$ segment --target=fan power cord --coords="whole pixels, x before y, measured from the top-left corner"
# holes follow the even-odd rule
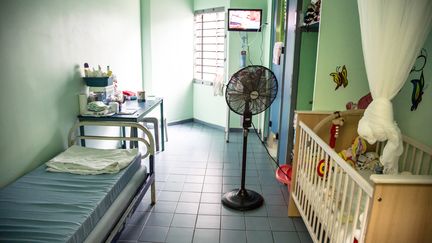
[[[254,129],[254,131],[258,138],[261,143],[265,149],[268,155],[272,160],[281,172],[288,178],[289,178],[288,174],[283,170],[281,168],[279,165],[279,162],[274,159],[271,155],[266,145],[265,146],[265,142],[261,139],[253,122],[252,121],[252,125]]]

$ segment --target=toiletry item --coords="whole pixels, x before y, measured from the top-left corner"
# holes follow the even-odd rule
[[[112,73],[112,71],[111,71],[109,66],[107,66],[107,76],[110,77],[111,77]]]
[[[145,102],[145,91],[138,91],[137,94],[138,98],[138,102]]]
[[[89,77],[90,75],[89,64],[88,63],[84,63],[84,71],[85,77]]]
[[[109,112],[112,113],[112,112],[115,113],[119,113],[119,104],[116,102],[110,102],[109,105]]]
[[[84,94],[80,94],[79,97],[79,106],[80,114],[82,115],[86,113],[87,113],[87,96]]]

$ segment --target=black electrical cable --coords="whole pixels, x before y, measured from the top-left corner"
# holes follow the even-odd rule
[[[288,174],[284,171],[282,169],[279,165],[278,161],[277,161],[271,156],[269,151],[266,145],[265,146],[265,142],[262,140],[261,139],[253,122],[252,121],[252,125],[254,129],[255,133],[257,136],[259,140],[264,147],[268,155],[272,160],[278,168],[283,174],[289,178]]]
[[[264,30],[264,28],[261,32],[261,40],[260,51],[261,49],[260,60],[262,66],[263,64],[263,55],[264,49],[263,51],[263,46],[264,38],[263,40],[264,32],[263,34]]]
[[[251,60],[251,55],[249,47],[249,44],[248,33],[246,33],[247,39],[246,38],[247,44],[247,54],[250,65],[254,65],[253,64]]]

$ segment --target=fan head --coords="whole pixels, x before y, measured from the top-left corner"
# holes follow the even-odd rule
[[[251,65],[240,70],[233,75],[227,85],[225,95],[226,101],[230,109],[234,112],[240,115],[244,115],[245,111],[254,115],[260,113],[269,107],[276,97],[278,89],[277,79],[271,70],[263,66],[255,65]]]

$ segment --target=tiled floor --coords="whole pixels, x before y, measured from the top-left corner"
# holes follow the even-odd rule
[[[154,208],[150,206],[150,192],[146,195],[136,212],[128,222],[118,242],[168,242],[181,243],[185,242],[202,243],[240,243],[244,242],[253,243],[279,243],[312,242],[301,219],[287,217],[287,204],[288,194],[286,188],[275,180],[273,167],[264,149],[254,133],[250,133],[248,139],[246,188],[259,192],[264,198],[265,202],[263,206],[258,209],[244,212],[232,210],[221,205],[221,197],[223,193],[240,186],[241,169],[242,133],[230,133],[230,143],[225,143],[223,131],[205,126],[197,123],[188,123],[169,127],[169,141],[166,145],[165,151],[156,155],[156,174],[157,202]]]

